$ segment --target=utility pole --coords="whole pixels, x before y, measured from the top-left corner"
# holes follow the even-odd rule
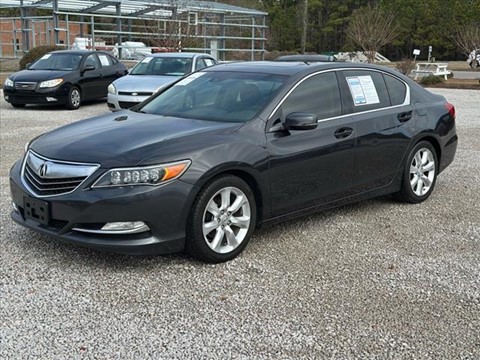
[[[302,9],[302,19],[301,17],[302,24],[301,45],[301,54],[304,54],[306,49],[307,26],[308,24],[308,0],[303,0]]]

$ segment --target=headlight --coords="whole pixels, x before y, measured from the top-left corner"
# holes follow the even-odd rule
[[[116,94],[116,87],[112,84],[111,83],[108,87],[108,93],[112,94]]]
[[[57,79],[55,79],[41,82],[39,86],[41,88],[47,88],[54,87],[60,85],[63,81],[62,77]]]
[[[4,83],[4,86],[12,87],[14,86],[14,82],[11,79],[7,78],[6,79]]]
[[[191,163],[190,159],[166,164],[141,167],[123,168],[111,169],[101,176],[94,184],[92,188],[112,187],[138,185],[145,185],[156,186],[171,181],[180,177],[188,168]]]

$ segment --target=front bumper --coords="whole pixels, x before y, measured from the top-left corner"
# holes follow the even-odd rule
[[[185,244],[185,233],[188,214],[195,195],[194,186],[184,182],[177,180],[165,185],[156,187],[144,186],[111,188],[105,189],[90,189],[90,185],[105,171],[100,169],[89,177],[85,183],[71,193],[57,196],[39,197],[31,193],[24,185],[20,177],[21,161],[18,161],[10,171],[10,187],[12,200],[16,207],[11,214],[12,219],[19,224],[38,232],[52,236],[63,242],[72,243],[85,247],[94,248],[111,252],[135,255],[155,255],[183,251]],[[97,234],[78,231],[73,228],[84,228],[97,224],[123,221],[142,221],[149,227],[149,231],[136,234]],[[24,201],[25,197],[40,199],[48,203],[49,211],[49,220],[47,225],[40,223],[25,216]]]
[[[15,104],[64,104],[68,101],[68,96],[69,88],[65,86],[60,86],[58,87],[41,89],[31,90],[23,90],[15,89],[11,87],[5,87],[3,93],[4,91],[4,97],[7,102]]]
[[[109,92],[107,99],[107,103],[109,110],[114,111],[119,111],[124,109],[128,109],[140,103],[149,98],[149,96],[138,96],[126,95],[110,94]]]

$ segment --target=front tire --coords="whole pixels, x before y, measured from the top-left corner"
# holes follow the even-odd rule
[[[81,104],[81,93],[78,87],[74,86],[72,86],[69,92],[66,107],[70,110],[75,110],[79,108]]]
[[[211,263],[217,263],[231,260],[240,254],[246,246],[256,226],[256,206],[254,194],[248,184],[240,178],[230,175],[225,175],[215,179],[205,186],[196,200],[191,212],[188,223],[186,249],[189,254],[200,260]]]
[[[408,156],[403,173],[401,190],[395,194],[395,198],[400,201],[411,203],[419,203],[425,201],[431,194],[435,186],[438,170],[438,161],[436,151],[432,144],[427,141],[421,141],[413,147]]]

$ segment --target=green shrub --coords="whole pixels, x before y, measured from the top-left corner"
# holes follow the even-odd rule
[[[55,46],[43,45],[31,49],[29,52],[22,57],[19,63],[20,70],[26,69],[25,68],[28,63],[32,63],[44,55],[52,51],[59,50],[63,49]]]
[[[445,83],[445,82],[444,78],[440,76],[430,75],[425,77],[424,77],[420,80],[420,84],[424,86],[434,85],[441,84]]]

